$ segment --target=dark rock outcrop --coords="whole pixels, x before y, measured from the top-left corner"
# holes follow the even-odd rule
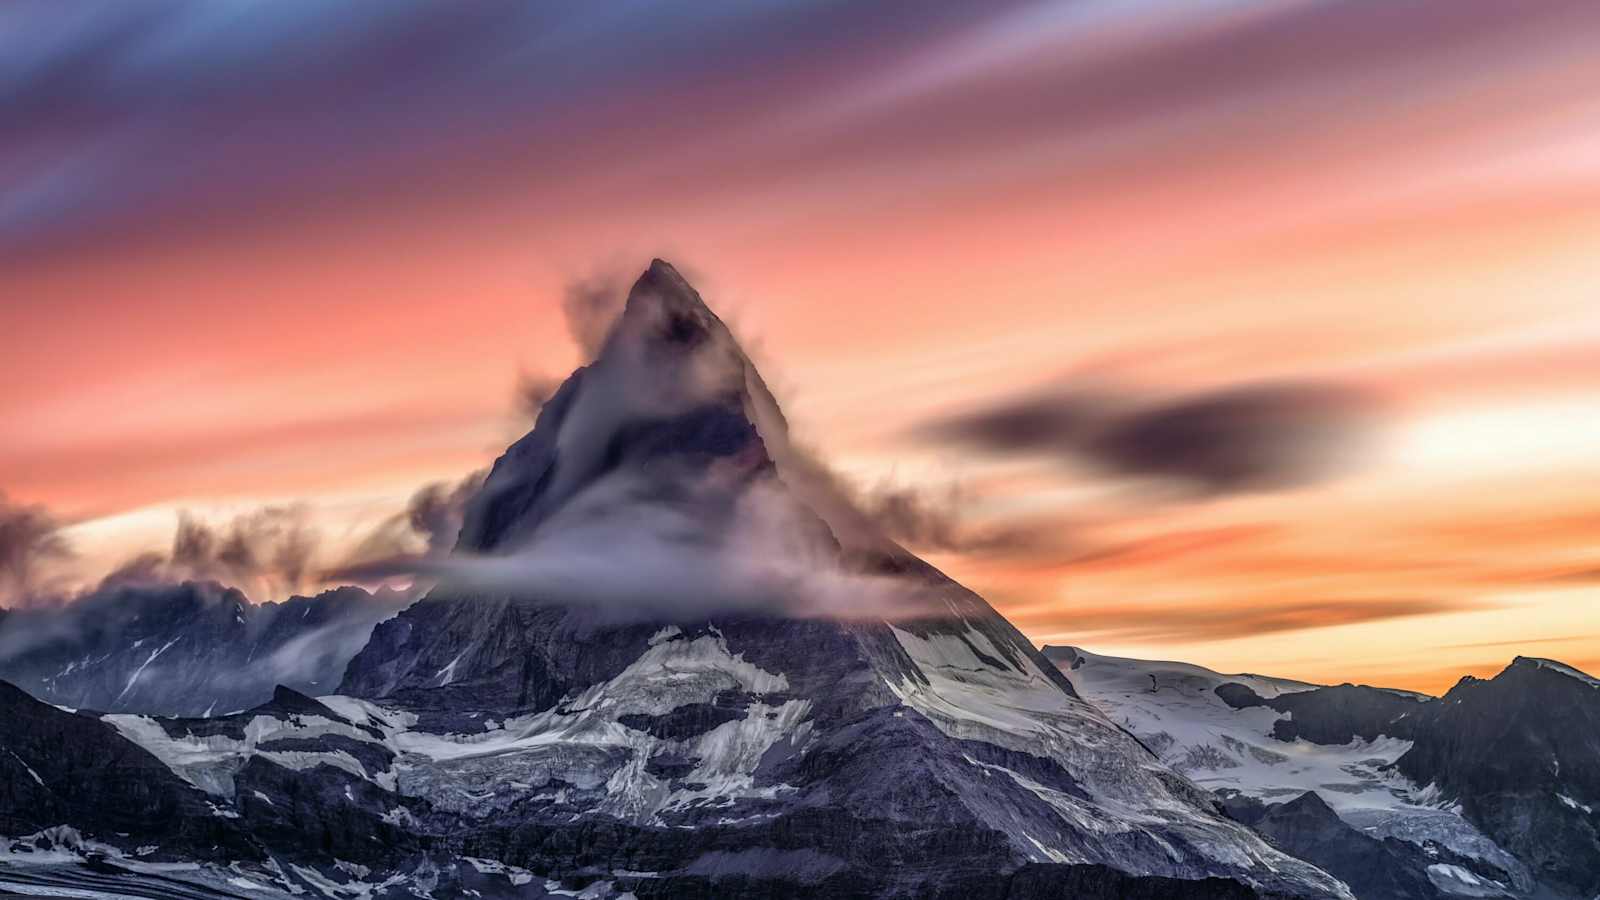
[[[1236,798],[1226,804],[1231,813],[1256,828],[1281,848],[1322,868],[1348,884],[1360,900],[1432,900],[1450,895],[1435,885],[1428,875],[1428,866],[1443,863],[1460,866],[1489,881],[1508,882],[1507,875],[1479,861],[1455,855],[1436,846],[1428,848],[1394,838],[1377,838],[1364,834],[1347,824],[1313,791],[1287,803],[1264,805]]]
[[[217,815],[207,796],[179,778],[150,752],[127,740],[110,725],[90,716],[67,712],[37,700],[9,683],[0,682],[0,835],[24,835],[61,825],[77,826],[105,843],[130,847],[136,843],[157,843],[168,853],[180,852],[200,858],[252,859],[260,855],[253,841],[230,819]]]
[[[1432,698],[1394,690],[1347,684],[1282,694],[1263,699],[1246,685],[1232,682],[1217,686],[1214,693],[1235,709],[1263,706],[1292,715],[1275,723],[1273,736],[1285,742],[1301,739],[1320,744],[1345,744],[1358,738],[1369,741],[1383,735],[1409,739],[1419,712]]]
[[[1556,662],[1520,657],[1493,679],[1464,678],[1442,698],[1422,711],[1413,732],[1415,744],[1395,765],[1400,772],[1417,783],[1437,786],[1442,796],[1460,803],[1466,816],[1494,840],[1528,864],[1541,879],[1574,896],[1591,897],[1600,892],[1600,681]]]

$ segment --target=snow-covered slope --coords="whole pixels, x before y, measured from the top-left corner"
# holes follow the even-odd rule
[[[1275,724],[1289,715],[1265,706],[1238,709],[1225,702],[1215,689],[1225,684],[1243,684],[1264,698],[1312,690],[1316,685],[1255,675],[1224,675],[1190,664],[1101,656],[1075,648],[1046,648],[1080,691],[1175,769],[1208,790],[1233,790],[1268,801],[1292,798],[1314,788],[1336,811],[1385,810],[1416,804],[1411,786],[1382,771],[1412,746],[1409,741],[1389,737],[1332,746],[1298,740],[1287,742],[1273,738]]]
[[[1312,791],[1345,822],[1368,837],[1401,839],[1423,850],[1457,855],[1482,863],[1481,887],[1492,895],[1496,881],[1509,893],[1532,894],[1535,882],[1527,866],[1488,837],[1464,815],[1460,803],[1433,784],[1418,784],[1399,773],[1395,764],[1413,748],[1413,740],[1384,733],[1334,744],[1318,743],[1293,735],[1295,728],[1315,730],[1315,716],[1349,712],[1313,702],[1319,697],[1337,698],[1342,690],[1256,675],[1225,675],[1189,664],[1103,656],[1072,647],[1050,647],[1045,652],[1073,682],[1079,692],[1194,782],[1225,797],[1249,798],[1266,804],[1285,803]],[[1229,685],[1242,686],[1258,697],[1300,707],[1300,713],[1224,700]],[[1383,691],[1422,710],[1430,706],[1421,695]],[[1405,733],[1420,712],[1403,713],[1388,730]]]

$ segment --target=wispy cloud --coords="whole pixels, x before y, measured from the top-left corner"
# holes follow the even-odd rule
[[[28,604],[48,589],[49,567],[71,557],[73,550],[61,532],[63,524],[43,506],[12,503],[0,492],[0,606]]]

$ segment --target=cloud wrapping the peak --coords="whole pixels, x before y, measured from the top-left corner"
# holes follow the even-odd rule
[[[362,562],[337,573],[356,580],[408,577],[437,581],[436,592],[506,594],[529,601],[574,607],[606,620],[691,621],[719,613],[764,614],[797,618],[895,618],[922,615],[937,607],[938,581],[880,574],[847,566],[845,550],[859,545],[833,510],[816,510],[819,498],[853,507],[853,499],[825,466],[793,448],[777,407],[730,333],[668,266],[653,266],[630,294],[623,315],[608,325],[601,355],[558,393],[533,432],[511,446],[467,507],[461,541],[450,557],[409,554]],[[895,517],[906,524],[933,516],[902,498]],[[940,540],[954,540],[948,529],[939,529]],[[857,509],[854,522],[872,521]]]
[[[380,524],[334,567],[320,576],[323,581],[331,583],[350,578],[360,579],[362,573],[370,573],[379,562],[399,558],[425,558],[445,555],[453,549],[461,529],[467,504],[481,488],[488,473],[484,470],[475,470],[457,481],[436,481],[425,484],[410,496],[404,509]]]
[[[747,485],[730,500],[712,474],[704,482],[682,481],[677,492],[663,493],[655,483],[632,474],[618,473],[588,485],[519,546],[491,554],[458,552],[448,557],[396,557],[344,571],[350,578],[408,576],[433,579],[444,594],[491,592],[549,604],[574,607],[604,621],[693,621],[728,613],[838,619],[915,617],[938,610],[938,589],[925,581],[848,570],[814,518],[769,475]]]
[[[530,423],[536,421],[539,414],[554,395],[560,384],[559,380],[551,377],[527,372],[518,375],[515,392],[515,406],[518,416]]]

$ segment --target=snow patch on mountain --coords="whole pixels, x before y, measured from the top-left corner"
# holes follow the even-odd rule
[[[1058,665],[1081,693],[1173,767],[1204,788],[1221,793],[1232,791],[1270,803],[1285,802],[1313,790],[1347,823],[1375,837],[1397,837],[1421,845],[1433,840],[1457,853],[1488,861],[1510,871],[1524,868],[1462,817],[1460,809],[1432,786],[1417,786],[1390,768],[1412,746],[1412,742],[1385,736],[1369,742],[1358,738],[1345,745],[1322,745],[1299,739],[1289,743],[1272,737],[1274,723],[1290,715],[1262,706],[1235,709],[1216,695],[1218,685],[1242,683],[1264,697],[1314,689],[1316,685],[1255,675],[1223,675],[1196,665],[1104,656],[1073,648],[1058,658]]]
[[[149,666],[163,653],[177,643],[181,638],[174,638],[159,648],[155,650],[131,673],[124,686],[113,702],[119,704],[128,693],[132,689]]]
[[[888,684],[898,698],[952,738],[983,742],[1056,761],[1077,780],[1085,795],[1054,788],[1009,767],[966,756],[966,761],[989,777],[1008,779],[1052,808],[1072,831],[1097,837],[1089,844],[1058,843],[1045,852],[1034,834],[1021,835],[1018,849],[1037,862],[1104,862],[1091,848],[1138,835],[1174,862],[1183,856],[1164,836],[1178,834],[1222,865],[1273,870],[1277,858],[1270,848],[1243,841],[1194,812],[1200,793],[1187,794],[1165,766],[1095,706],[1064,689],[1033,661],[1038,657],[1000,648],[983,629],[968,626],[918,635],[908,628],[892,627],[893,635],[926,681],[907,676]]]
[[[524,792],[548,783],[564,783],[582,790],[604,790],[600,811],[634,822],[648,822],[664,811],[743,797],[773,797],[783,786],[756,787],[754,776],[764,754],[781,741],[802,745],[809,734],[809,700],[764,697],[786,691],[789,682],[780,674],[769,673],[729,652],[724,638],[715,631],[689,639],[676,630],[658,634],[645,653],[619,674],[539,713],[511,718],[479,734],[437,734],[413,729],[415,722],[373,710],[349,698],[324,698],[324,703],[388,730],[389,745],[401,753],[399,787],[401,793],[425,796],[444,807],[477,812],[518,799]],[[729,690],[755,696],[739,717],[682,740],[667,740],[619,722],[625,716],[661,716],[692,704],[710,703]],[[650,762],[662,752],[693,763],[676,778],[651,773]]]
[[[179,777],[210,794],[231,799],[234,795],[234,777],[254,755],[287,768],[301,771],[320,765],[331,765],[360,778],[393,788],[393,773],[368,773],[361,762],[344,750],[325,751],[296,749],[284,750],[261,749],[261,745],[281,740],[307,741],[329,734],[362,742],[373,742],[372,735],[344,723],[313,715],[275,716],[262,714],[253,716],[243,729],[242,739],[222,733],[173,735],[155,718],[137,715],[115,714],[102,717],[126,737],[152,753]]]
[[[1539,668],[1555,672],[1577,680],[1593,688],[1600,689],[1600,680],[1566,664],[1553,660],[1541,658],[1523,657]]]
[[[1051,717],[1074,715],[1099,719],[1096,709],[1066,694],[1052,679],[1028,663],[1020,670],[1004,661],[1008,658],[982,631],[969,627],[957,632],[937,632],[922,636],[892,626],[896,639],[929,682],[923,685],[909,678],[888,685],[903,702],[926,715],[950,735],[957,738],[989,740],[1021,734],[1054,735],[1060,730],[1051,725]]]
[[[1580,802],[1565,794],[1558,794],[1559,800],[1566,806],[1573,809],[1580,810],[1587,814],[1592,813],[1593,810],[1591,806]]]
[[[314,715],[256,715],[244,726],[242,739],[225,734],[172,734],[155,718],[130,715],[105,716],[122,734],[152,752],[178,776],[213,795],[232,798],[234,776],[254,754],[293,770],[327,764],[405,795],[424,796],[443,808],[482,814],[553,784],[605,794],[597,810],[632,822],[649,822],[660,813],[705,804],[724,806],[739,798],[773,799],[789,789],[781,784],[757,785],[755,776],[764,756],[781,743],[796,752],[809,741],[811,701],[783,696],[789,685],[784,675],[767,672],[732,653],[716,630],[689,639],[676,629],[662,632],[639,658],[621,673],[539,713],[488,722],[481,733],[439,733],[418,728],[419,714],[335,694],[318,701],[349,723]],[[728,691],[751,698],[740,715],[697,734],[669,740],[618,721],[628,716],[663,716],[691,704],[709,704]],[[342,750],[269,749],[274,740],[308,741],[327,735],[385,746],[399,757],[390,771],[370,774],[354,756]],[[650,770],[651,761],[664,753],[684,765],[670,776]],[[558,786],[550,799],[563,799]]]
[[[1253,675],[1225,676],[1194,665],[1115,658],[1078,651],[1079,665],[1061,667],[1081,693],[1100,707],[1112,720],[1130,731],[1167,763],[1203,787],[1214,791],[1230,789],[1269,802],[1287,800],[1314,789],[1337,811],[1367,808],[1390,809],[1413,804],[1410,784],[1384,770],[1411,747],[1411,742],[1385,737],[1369,742],[1357,739],[1344,746],[1319,745],[1302,739],[1289,743],[1271,737],[1274,723],[1287,715],[1263,706],[1235,710],[1215,693],[1216,686],[1231,682],[1245,684],[1264,697],[1312,689],[1314,685]]]

